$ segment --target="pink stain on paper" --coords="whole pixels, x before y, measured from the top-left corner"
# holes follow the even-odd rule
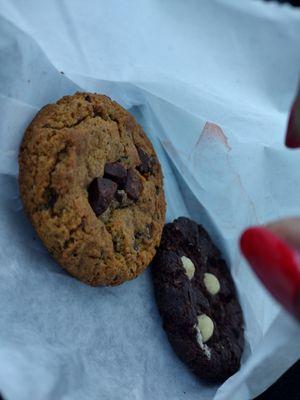
[[[227,136],[225,135],[223,131],[219,126],[215,124],[210,122],[206,122],[204,127],[197,142],[196,143],[196,147],[198,147],[204,139],[208,138],[209,139],[213,139],[223,144],[227,151],[231,150]]]
[[[225,151],[225,159],[228,166],[228,172],[235,178],[235,182],[237,186],[248,203],[255,221],[258,221],[255,205],[248,193],[243,184],[240,176],[237,170],[233,166],[231,161],[229,152],[231,149],[228,139],[221,128],[216,124],[210,122],[206,122],[198,139],[196,143],[195,149],[191,155],[191,157],[199,152],[207,150],[205,145],[209,146],[209,142],[216,142],[221,143]]]

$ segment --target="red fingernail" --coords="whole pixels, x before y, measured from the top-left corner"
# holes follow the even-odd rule
[[[240,242],[242,251],[244,255],[257,275],[266,287],[277,300],[291,313],[300,320],[300,309],[299,305],[300,291],[300,256],[298,252],[290,247],[278,237],[265,228],[259,227],[253,227],[245,231],[242,236]]]
[[[290,113],[285,142],[286,146],[290,148],[296,148],[300,147],[300,97],[298,96],[294,102]]]

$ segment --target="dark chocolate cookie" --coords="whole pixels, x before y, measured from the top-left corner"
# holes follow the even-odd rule
[[[223,381],[238,370],[244,343],[243,328],[243,318],[232,278],[225,262],[221,257],[220,253],[203,227],[185,217],[180,217],[172,223],[165,225],[159,249],[154,259],[153,266],[154,289],[159,310],[163,321],[163,325],[173,349],[198,377],[211,381]]]
[[[91,285],[116,285],[136,277],[147,267],[154,255],[159,244],[165,217],[165,205],[161,167],[151,143],[132,115],[118,104],[104,95],[87,93],[77,93],[72,96],[65,96],[56,103],[45,106],[37,114],[27,129],[21,146],[19,158],[20,171],[19,178],[21,198],[28,215],[39,236],[54,257],[70,274]]]

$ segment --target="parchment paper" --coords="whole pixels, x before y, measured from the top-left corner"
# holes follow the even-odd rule
[[[296,92],[300,66],[298,43],[300,35],[300,12],[290,7],[252,0],[191,0],[69,1],[18,1],[0,0],[0,316],[0,391],[6,400],[120,400],[185,399],[246,400],[260,394],[300,357],[299,327],[271,298],[242,259],[238,246],[239,235],[246,226],[289,215],[300,214],[299,171],[300,151],[289,151],[282,145],[289,108]],[[198,381],[175,356],[165,336],[154,300],[151,278],[149,270],[137,279],[115,288],[91,288],[68,276],[52,259],[35,234],[24,214],[18,192],[18,148],[27,125],[42,106],[76,90],[87,90],[105,93],[133,112],[153,142],[163,167],[169,220],[181,215],[189,216],[206,227],[228,261],[239,292],[246,323],[246,346],[240,371],[220,386],[208,386]]]

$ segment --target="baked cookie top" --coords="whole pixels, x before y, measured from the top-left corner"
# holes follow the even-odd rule
[[[165,205],[161,167],[151,143],[132,115],[111,99],[103,95],[87,93],[78,93],[64,97],[56,103],[45,106],[40,110],[27,129],[20,149],[19,160],[19,181],[21,197],[26,211],[39,236],[55,259],[72,275],[91,285],[116,285],[136,277],[145,269],[152,259],[159,244],[165,217]]]
[[[158,306],[163,321],[163,325],[173,349],[198,377],[211,381],[220,381],[224,380],[237,371],[239,367],[244,344],[242,311],[238,301],[233,281],[225,262],[221,257],[220,253],[203,227],[185,217],[180,217],[172,223],[165,225],[159,249],[154,259],[153,266],[154,288]]]

